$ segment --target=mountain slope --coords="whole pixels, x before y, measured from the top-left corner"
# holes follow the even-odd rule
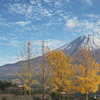
[[[97,54],[100,54],[100,39],[97,38],[93,36],[89,35],[83,35],[85,36],[80,36],[80,37],[74,40],[68,44],[66,44],[63,46],[57,49],[57,50],[61,50],[65,52],[66,55],[72,55],[76,52],[78,52],[78,48],[86,46],[88,48],[93,51]],[[20,62],[16,62],[18,63],[3,65],[5,66],[0,66],[0,80],[9,80],[12,81],[10,80],[16,77],[12,74],[15,74],[12,72],[17,71],[18,71],[22,68],[20,64]],[[39,57],[35,57],[37,58],[31,60],[34,65],[34,62],[42,62],[40,61],[41,57],[40,55]],[[100,60],[100,55],[99,58]],[[22,61],[25,62],[27,61]],[[98,61],[100,61],[99,59]]]
[[[64,51],[66,55],[72,55],[76,52],[77,52],[79,48],[84,47],[84,46],[93,51],[96,53],[99,53],[100,47],[100,39],[97,38],[93,36],[89,35],[86,35],[82,36],[76,39],[69,43],[69,46],[68,44],[63,46],[64,47],[62,47],[59,49]]]

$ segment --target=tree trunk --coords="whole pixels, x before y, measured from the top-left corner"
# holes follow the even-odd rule
[[[88,94],[87,92],[85,100],[88,100]]]
[[[42,59],[42,86],[43,84],[42,89],[42,97],[43,95],[42,100],[45,100],[45,57],[44,56],[45,52],[44,48],[45,49],[44,45],[44,41],[42,41],[42,56],[43,54]]]
[[[29,96],[30,100],[32,100],[32,97],[30,89],[29,91]]]
[[[44,83],[45,85],[44,76],[44,67],[43,69],[43,73],[42,82],[43,80],[42,86],[43,84],[42,89],[42,100],[45,100],[45,88]]]
[[[70,95],[68,93],[67,100],[70,100]]]
[[[44,96],[45,96],[43,92],[43,99],[41,100],[44,100]]]
[[[61,100],[61,93],[59,93],[58,96],[58,100]]]

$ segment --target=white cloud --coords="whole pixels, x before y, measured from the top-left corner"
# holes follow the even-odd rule
[[[13,25],[13,23],[7,22],[6,23],[3,19],[3,21],[0,21],[0,26],[9,27],[12,25]]]
[[[14,40],[10,41],[5,43],[6,42],[0,43],[0,45],[6,46],[10,45],[11,46],[20,46],[20,42],[16,40]]]
[[[46,41],[45,39],[44,42],[45,54],[47,49],[45,48],[50,48],[50,50],[54,50],[65,44],[63,41],[61,41],[53,39],[47,39]],[[42,47],[42,42],[43,40],[40,40],[31,42],[33,45],[33,49],[36,49],[32,51],[34,51],[34,53],[33,53],[35,57],[37,56],[41,56],[42,52],[42,48],[41,45]]]
[[[52,1],[50,0],[44,0],[42,1],[48,2]]]
[[[69,0],[65,0],[69,3],[71,1]]]
[[[41,12],[42,15],[47,16],[51,16],[52,15],[48,10],[44,9],[42,9]]]
[[[8,39],[4,37],[0,37],[0,40],[4,40],[7,41]]]
[[[5,20],[4,18],[0,18],[0,21]]]
[[[5,20],[2,16],[1,14],[0,17],[0,21]]]
[[[31,6],[29,6],[27,10],[28,13],[32,13],[33,7]]]
[[[93,18],[99,18],[100,16],[100,15],[90,14],[89,14],[85,15],[85,16]]]
[[[24,15],[25,19],[29,19],[40,20],[44,19],[49,18],[53,19],[53,16],[55,20],[55,16],[53,15],[57,15],[56,14],[63,19],[63,16],[66,16],[67,13],[68,15],[68,12],[66,12],[63,10],[65,6],[65,9],[67,4],[67,3],[71,1],[69,0],[63,0],[63,2],[60,0],[57,1],[53,0],[55,1],[51,0],[43,0],[45,4],[45,2],[46,2],[48,6],[44,5],[43,4],[41,0],[30,0],[30,3],[32,4],[20,3],[10,4],[6,4],[6,6],[8,9],[10,13],[15,14]],[[62,17],[61,15],[62,13],[63,15]],[[61,11],[60,13],[58,12]]]
[[[9,11],[13,13],[14,12],[20,14],[24,14],[26,11],[26,7],[28,7],[24,4],[21,4],[17,3],[12,5],[10,4],[5,6],[9,6]]]
[[[92,6],[92,0],[86,0],[87,4],[90,4],[88,5]]]
[[[2,42],[0,42],[0,45],[7,46],[20,46],[21,43],[17,40],[17,36],[16,38],[15,35],[14,36],[11,32],[9,35],[7,33],[7,38],[3,37],[0,37],[0,40],[2,40]]]
[[[19,46],[20,44],[21,43],[17,40],[11,40],[9,44],[10,45],[15,46]]]
[[[92,0],[81,0],[90,6],[93,6],[93,4]]]
[[[61,46],[65,44],[64,43],[58,40],[50,39],[46,39],[48,40],[44,40],[44,45],[53,49],[57,49],[56,48]],[[32,44],[36,45],[41,46],[42,40],[38,40],[40,41],[36,41]]]
[[[96,32],[99,32],[100,34],[100,27],[96,27],[98,28],[94,28],[95,33]]]
[[[4,58],[0,58],[0,66],[4,65],[5,64],[10,64],[14,63],[18,61],[16,56],[7,56]]]
[[[78,18],[75,19],[74,21],[75,21],[75,23],[76,25],[73,24],[74,23],[72,19],[71,21],[68,22],[71,22],[72,24],[67,24],[67,27],[69,27],[69,28],[66,28],[66,30],[71,32],[74,33],[75,36],[75,33],[78,35],[79,33],[81,35],[85,34],[86,35],[86,34],[91,34],[92,35],[100,36],[100,19],[97,18],[97,19],[92,18],[87,20],[78,20]],[[72,26],[74,26],[72,27]],[[70,28],[72,28],[70,29]],[[72,18],[73,19],[73,18]],[[71,21],[72,21],[72,22]]]
[[[56,3],[55,1],[55,6],[63,6],[62,2],[58,1]]]
[[[71,19],[68,19],[65,26],[69,28],[73,28],[77,26],[76,25],[75,20]]]
[[[31,4],[35,4],[36,2],[34,0],[30,0],[30,2]]]
[[[21,21],[14,23],[17,24],[23,27],[31,23],[30,21]]]
[[[83,27],[87,29],[91,29],[94,28],[95,24],[93,22],[89,22],[88,20],[83,21],[85,20],[81,21],[81,23],[79,20],[78,25],[79,26]]]

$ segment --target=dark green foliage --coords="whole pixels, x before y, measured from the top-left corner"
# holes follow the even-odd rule
[[[0,88],[0,94],[4,93],[3,92]]]
[[[52,100],[58,100],[58,94],[54,92],[52,92],[51,95]]]
[[[2,81],[0,79],[0,90],[4,93],[7,87],[19,87],[15,84],[12,84],[12,82]]]

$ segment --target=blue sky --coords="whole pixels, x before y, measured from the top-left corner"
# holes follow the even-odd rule
[[[82,35],[90,34],[95,36],[99,38],[100,36],[100,0],[0,0],[0,66],[9,63],[13,63],[17,61],[17,57],[16,53],[18,53],[22,48],[22,47],[27,41],[31,41],[32,44],[34,49],[40,50],[41,44],[41,40],[45,40],[45,45],[50,47],[51,49],[55,49],[69,42]]]

